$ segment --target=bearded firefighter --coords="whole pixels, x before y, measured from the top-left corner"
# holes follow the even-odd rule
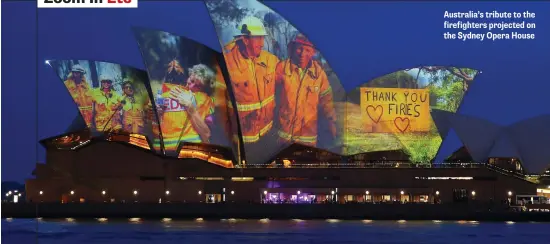
[[[303,34],[299,34],[288,44],[289,59],[282,61],[277,65],[276,72],[276,79],[281,92],[278,91],[278,109],[280,127],[278,133],[281,143],[287,143],[296,142],[311,146],[316,146],[317,142],[318,128],[318,117],[319,111],[325,116],[328,121],[329,130],[334,139],[336,139],[336,119],[333,98],[332,89],[326,74],[321,65],[313,59],[316,51],[312,43]]]
[[[265,38],[267,34],[265,27],[262,21],[255,17],[247,17],[239,24],[237,32],[233,41],[225,46],[226,53],[224,54],[236,101],[243,141],[253,154],[261,154],[270,143],[271,138],[264,136],[269,134],[273,126],[273,120],[275,105],[275,68],[279,60],[276,56],[267,51],[263,50]]]

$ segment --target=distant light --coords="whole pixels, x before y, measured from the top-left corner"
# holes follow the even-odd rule
[[[12,193],[12,191],[8,191],[8,194],[11,195]]]
[[[14,190],[15,193],[19,192],[17,191],[19,190]]]
[[[508,191],[508,195],[511,196],[512,196],[512,192],[510,191]]]
[[[39,191],[39,195],[43,195],[43,191]]]
[[[200,196],[202,193],[202,191],[199,190],[198,193]]]
[[[505,223],[510,225],[515,223],[512,221],[508,221]]]
[[[4,194],[6,195],[7,198],[9,195],[9,193]]]
[[[139,222],[142,220],[139,218],[130,218],[129,221],[132,222]]]
[[[437,190],[435,194],[438,195],[441,193],[438,191]]]
[[[76,220],[73,218],[66,218],[66,221],[69,222],[73,222]]]
[[[170,193],[170,191],[168,190],[164,193],[167,195],[171,194]]]
[[[163,217],[162,222],[169,222],[173,219],[169,218],[164,218]]]
[[[331,190],[331,194],[334,195],[335,193],[334,189],[332,192]]]
[[[400,194],[403,195],[404,193],[404,191],[401,191]]]
[[[406,220],[398,220],[397,222],[401,224],[406,223]]]
[[[45,60],[45,64],[47,65],[50,65],[50,60]]]
[[[106,193],[106,191],[104,189],[102,192],[102,195],[105,195]]]
[[[441,223],[443,221],[439,220],[433,220],[434,223]]]
[[[297,191],[298,196],[300,193],[301,195],[301,191]]]
[[[136,191],[135,189],[133,192],[133,195],[137,195],[138,193],[137,189]]]
[[[19,198],[22,194],[20,193],[18,194]]]
[[[262,192],[265,194],[263,195],[267,195],[268,192],[266,191]]]
[[[265,218],[258,220],[262,223],[268,223],[269,221],[269,219],[268,218]]]
[[[475,196],[477,194],[475,193],[477,192],[473,191],[471,192],[472,196]]]
[[[336,223],[341,221],[337,219],[336,219],[327,219],[327,222],[332,223]]]
[[[74,191],[70,191],[70,194],[73,195],[74,195]]]
[[[361,222],[366,223],[371,223],[374,221],[370,220],[364,220]]]
[[[231,193],[233,196],[235,192],[233,191],[231,191]]]
[[[365,192],[367,196],[368,195],[371,193],[368,191]]]
[[[100,222],[105,222],[109,219],[105,218],[98,218],[97,220]]]
[[[196,218],[197,223],[198,222],[201,222],[205,220],[202,218]]]

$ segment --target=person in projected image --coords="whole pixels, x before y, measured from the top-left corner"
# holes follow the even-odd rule
[[[145,122],[144,120],[146,111],[148,111],[147,108],[150,104],[148,103],[149,99],[144,99],[138,94],[137,94],[134,86],[132,82],[128,80],[125,80],[122,85],[123,95],[121,103],[122,105],[122,115],[121,122],[123,131],[129,133],[144,135]]]
[[[170,76],[182,77],[183,69],[177,62],[172,61],[168,73],[166,80],[171,80],[172,83],[165,82],[162,86],[161,94],[157,101],[162,100],[157,109],[159,114],[164,145],[166,151],[172,152],[176,151],[180,142],[206,143],[210,142],[211,131],[209,126],[213,124],[214,105],[212,100],[207,93],[215,81],[215,74],[210,68],[203,64],[198,64],[189,69],[189,75],[184,84],[177,84],[175,79]],[[179,67],[172,67],[175,65]]]
[[[86,124],[91,126],[93,122],[93,99],[90,87],[85,77],[86,71],[81,65],[77,64],[72,66],[67,78],[64,83],[76,104]]]
[[[274,97],[275,93],[275,83],[274,78],[275,68],[279,60],[275,55],[263,49],[265,38],[268,35],[263,21],[255,17],[245,17],[238,26],[233,41],[226,45],[224,54],[230,76],[237,105],[238,112],[240,119],[242,135],[243,140],[251,152],[260,154],[270,147],[275,137],[271,138],[275,105]]]
[[[317,146],[318,124],[318,117],[319,111],[327,119],[330,132],[334,140],[336,138],[336,118],[333,100],[332,90],[327,76],[321,65],[313,58],[316,54],[315,46],[302,34],[297,34],[293,40],[288,44],[289,59],[281,61],[276,67],[277,95],[279,119],[280,129],[278,133],[280,143],[289,143],[296,142],[311,146]]]
[[[97,131],[114,131],[119,130],[123,127],[120,123],[120,110],[123,106],[122,102],[122,98],[119,94],[114,91],[113,86],[113,81],[114,79],[107,75],[101,75],[99,80],[100,82],[100,87],[93,90],[93,94],[94,108],[94,117],[95,127]]]

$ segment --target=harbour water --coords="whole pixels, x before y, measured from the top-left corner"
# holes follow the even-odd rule
[[[130,243],[134,244],[145,243],[222,243],[227,244],[242,243],[401,243],[550,243],[550,223],[522,222],[523,223],[505,222],[441,221],[381,221],[299,220],[247,220],[237,219],[215,220],[174,220],[168,219],[160,220],[122,219],[115,220],[105,219],[79,220],[75,219],[2,219],[2,243],[53,243],[57,244],[90,243]]]

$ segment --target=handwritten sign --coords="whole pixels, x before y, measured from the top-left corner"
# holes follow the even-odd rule
[[[430,130],[431,125],[430,121],[429,92],[427,89],[412,89],[390,88],[373,88],[363,87],[361,90],[361,113],[366,131],[377,133],[396,133],[419,132],[426,132]]]

